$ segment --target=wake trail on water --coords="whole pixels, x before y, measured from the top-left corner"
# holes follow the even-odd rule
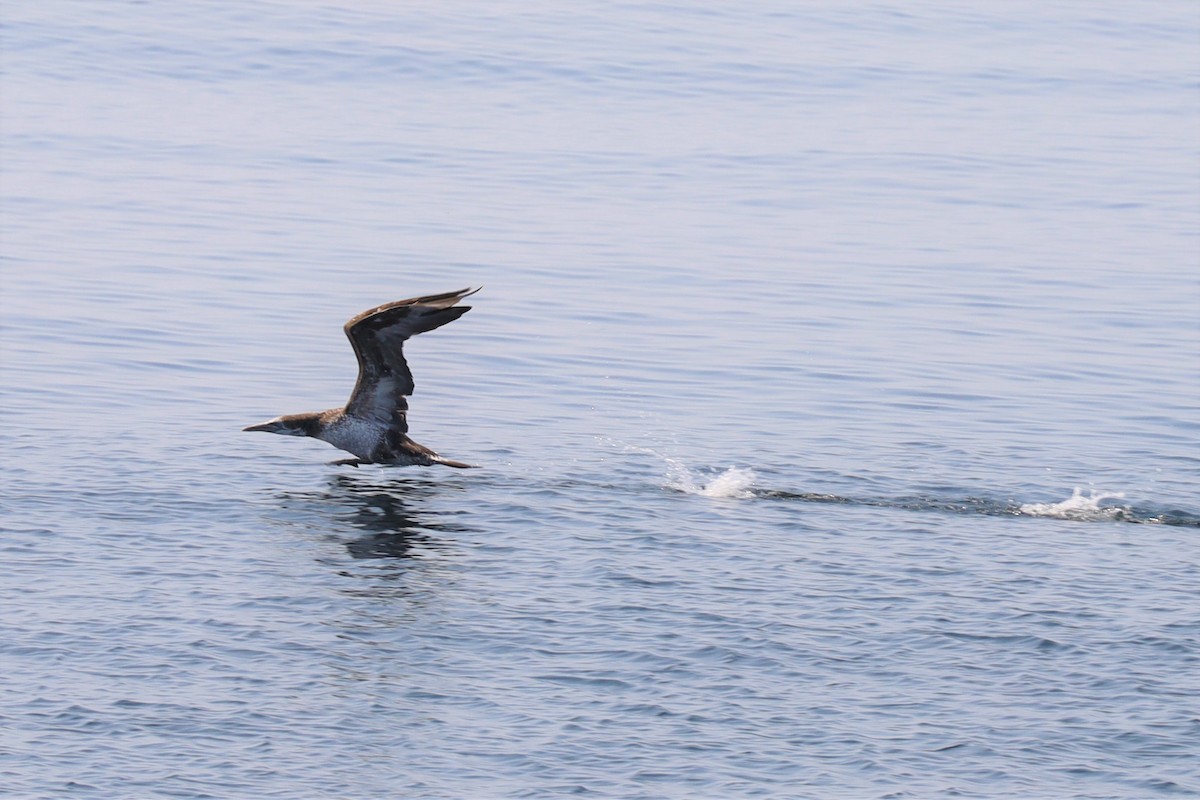
[[[933,511],[990,516],[1037,517],[1084,522],[1123,522],[1139,524],[1154,524],[1200,528],[1200,516],[1189,512],[1139,509],[1109,501],[1125,499],[1125,493],[1091,490],[1086,495],[1081,487],[1075,487],[1070,497],[1058,502],[1024,503],[1019,504],[983,497],[968,497],[955,499],[927,496],[884,498],[863,498],[824,493],[795,492],[757,487],[758,475],[748,467],[730,466],[722,471],[691,468],[681,460],[650,448],[624,444],[625,451],[650,455],[660,460],[666,467],[662,488],[690,495],[711,498],[746,500],[757,498],[926,511]]]
[[[1124,493],[1094,491],[1084,496],[1082,489],[1075,487],[1071,497],[1059,502],[1017,504],[986,497],[967,497],[955,499],[928,496],[900,497],[884,499],[846,497],[832,494],[800,493],[776,490],[755,490],[755,496],[818,503],[829,503],[922,511],[933,511],[990,516],[1037,517],[1083,522],[1116,522],[1200,528],[1200,515],[1185,511],[1167,511],[1108,504],[1104,501],[1124,498]]]

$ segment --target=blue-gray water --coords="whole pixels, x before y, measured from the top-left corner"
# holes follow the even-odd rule
[[[1169,2],[616,4],[8,3],[3,34],[3,486],[0,795],[17,798],[925,798],[936,797],[1133,798],[1200,795],[1200,112],[1200,12],[1192,0]],[[407,347],[418,385],[410,417],[415,439],[482,470],[337,468],[326,444],[239,431],[272,415],[341,405],[355,376],[341,322],[362,309],[405,296],[483,284],[471,313]]]

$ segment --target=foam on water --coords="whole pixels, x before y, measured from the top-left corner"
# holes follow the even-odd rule
[[[1088,521],[1129,519],[1131,509],[1127,506],[1105,506],[1101,504],[1106,500],[1124,498],[1124,493],[1099,492],[1093,489],[1087,497],[1080,487],[1075,487],[1071,497],[1058,503],[1034,503],[1024,504],[1019,507],[1020,513],[1026,515]]]
[[[663,487],[684,493],[713,498],[747,499],[756,496],[752,488],[757,478],[753,470],[749,468],[732,466],[715,475],[691,468],[679,459],[665,454],[655,449],[629,444],[620,444],[624,450],[652,456],[662,461],[666,465]],[[619,444],[609,439],[609,444]]]
[[[664,457],[668,466],[665,487],[685,493],[713,498],[725,498],[746,499],[754,496],[751,490],[756,478],[754,471],[744,467],[730,467],[715,476],[708,476],[691,469],[681,462],[675,459]]]
[[[704,498],[732,498],[741,500],[754,497],[754,492],[749,491],[756,481],[754,471],[748,467],[731,467],[718,475],[707,475],[690,468],[677,458],[672,458],[653,451],[647,451],[662,459],[667,465],[664,487],[685,494],[696,494]]]

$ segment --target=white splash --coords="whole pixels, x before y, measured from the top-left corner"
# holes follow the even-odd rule
[[[755,473],[751,469],[742,467],[731,467],[714,477],[706,478],[675,459],[665,458],[668,465],[667,487],[684,493],[713,498],[726,498],[745,499],[754,496],[750,490],[756,479]]]
[[[667,466],[664,488],[688,494],[713,498],[749,499],[755,495],[750,489],[758,478],[752,469],[741,467],[730,467],[714,477],[691,469],[678,459],[651,448],[605,439],[608,444],[619,447],[627,452],[634,452],[652,456],[660,460]]]
[[[1127,519],[1131,510],[1127,506],[1102,506],[1104,500],[1123,499],[1125,493],[1109,493],[1093,490],[1085,497],[1080,487],[1075,487],[1071,497],[1058,503],[1040,503],[1024,504],[1020,506],[1020,512],[1026,515],[1085,521]]]

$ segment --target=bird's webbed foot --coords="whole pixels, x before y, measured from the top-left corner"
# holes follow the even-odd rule
[[[331,462],[331,466],[351,466],[357,468],[359,465],[367,462],[357,458],[351,459],[344,459]]]

